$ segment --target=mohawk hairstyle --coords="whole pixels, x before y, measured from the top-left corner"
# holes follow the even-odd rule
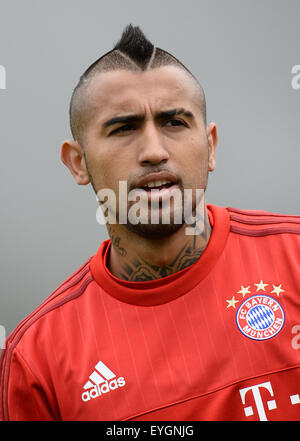
[[[139,27],[132,27],[132,25],[128,25],[125,29],[119,42],[115,45],[114,50],[117,50],[126,55],[130,57],[141,69],[145,69],[154,51],[154,46],[145,36],[141,31]]]
[[[83,132],[91,112],[86,96],[86,92],[91,79],[97,74],[101,72],[107,72],[115,70],[127,70],[140,72],[168,65],[174,65],[186,71],[196,82],[199,88],[200,94],[200,103],[205,123],[206,123],[206,106],[204,92],[197,80],[189,70],[177,59],[172,55],[166,51],[156,47],[149,41],[138,26],[133,27],[131,24],[125,28],[120,39],[115,45],[113,49],[102,56],[89,66],[81,76],[79,81],[74,90],[71,98],[69,110],[70,126],[74,140],[78,141],[83,145]]]

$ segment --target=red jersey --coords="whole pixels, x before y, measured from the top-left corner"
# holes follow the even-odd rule
[[[197,262],[184,270],[161,279],[147,282],[130,282],[117,279],[107,269],[106,262],[110,247],[110,240],[103,241],[98,251],[17,327],[7,340],[1,359],[1,420],[226,420],[300,420],[300,217],[274,214],[261,211],[246,211],[208,205],[212,232],[208,245]]]

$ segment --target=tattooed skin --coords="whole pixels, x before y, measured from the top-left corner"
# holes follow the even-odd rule
[[[138,255],[129,261],[125,261],[121,263],[121,268],[119,271],[118,277],[124,280],[140,282],[141,281],[150,281],[168,276],[185,268],[195,263],[202,254],[207,244],[210,235],[211,229],[209,222],[202,218],[198,218],[196,224],[192,227],[198,228],[202,221],[201,234],[192,236],[186,242],[184,246],[170,263],[164,266],[158,266],[146,261],[143,257]],[[127,256],[127,252],[125,248],[120,245],[121,239],[115,235],[112,227],[108,225],[108,230],[111,240],[112,245],[118,254],[123,257]],[[201,236],[203,245],[202,247],[196,246],[197,237]]]
[[[127,251],[122,247],[120,246],[120,242],[121,238],[120,237],[116,237],[112,228],[108,223],[107,226],[111,241],[111,243],[114,247],[117,253],[121,256],[125,256],[127,255]]]
[[[121,275],[123,279],[130,281],[146,281],[153,280],[165,277],[181,270],[191,265],[196,262],[201,255],[204,249],[195,249],[187,243],[184,247],[170,264],[160,267],[152,264],[148,262],[140,256],[128,264],[122,265],[122,269]]]

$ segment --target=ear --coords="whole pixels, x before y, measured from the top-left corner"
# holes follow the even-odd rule
[[[83,149],[79,143],[75,141],[71,140],[67,140],[63,142],[61,149],[61,154],[60,156],[62,161],[68,168],[75,179],[78,185],[87,185],[90,181],[89,175],[86,166],[84,154]]]
[[[211,122],[207,127],[207,136],[209,147],[209,155],[208,168],[210,172],[214,171],[214,170],[216,166],[216,150],[218,139],[217,128],[215,123]]]

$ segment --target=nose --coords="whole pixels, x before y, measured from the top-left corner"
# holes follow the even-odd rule
[[[160,134],[158,129],[153,121],[149,122],[145,124],[142,135],[139,140],[140,141],[138,147],[139,151],[138,156],[138,160],[141,165],[151,165],[158,164],[163,162],[167,162],[169,158],[169,154],[167,149],[163,142],[162,134]]]

